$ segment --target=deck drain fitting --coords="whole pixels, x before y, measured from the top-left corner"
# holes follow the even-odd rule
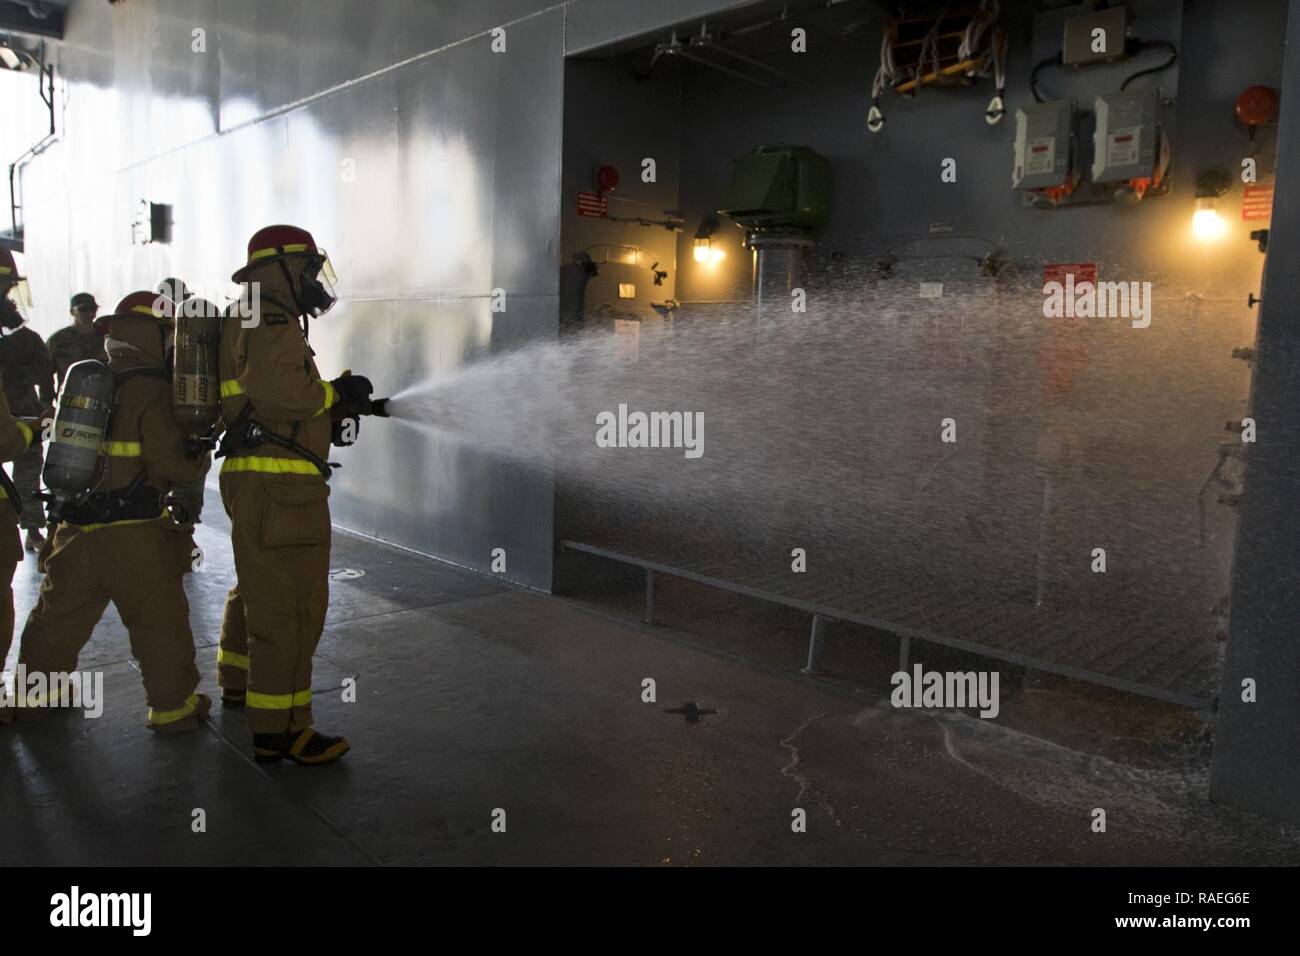
[[[667,716],[673,717],[677,716],[684,717],[686,723],[692,725],[699,725],[705,723],[705,717],[710,718],[707,722],[711,724],[716,724],[727,718],[728,712],[725,708],[701,706],[698,702],[690,701],[679,707],[663,709],[662,713]]]

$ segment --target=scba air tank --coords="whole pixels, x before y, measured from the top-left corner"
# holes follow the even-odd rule
[[[69,500],[90,489],[97,476],[102,445],[106,438],[115,394],[114,376],[105,363],[92,359],[75,363],[68,368],[59,394],[57,412],[45,459],[42,477],[45,485],[56,499]]]
[[[177,306],[173,374],[173,412],[176,423],[193,438],[206,433],[220,415],[218,355],[222,318],[216,306],[202,299],[192,298]]]

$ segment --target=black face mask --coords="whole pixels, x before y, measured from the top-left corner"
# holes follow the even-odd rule
[[[0,325],[6,328],[13,329],[22,325],[24,320],[16,305],[10,300],[7,294],[0,298]]]
[[[308,317],[318,317],[329,311],[337,300],[318,279],[322,261],[309,259],[295,282],[290,275],[288,269],[282,259],[281,266],[301,314]]]
[[[329,311],[335,303],[336,299],[319,280],[320,263],[310,263],[299,276],[299,296],[300,302],[313,317],[318,317]]]

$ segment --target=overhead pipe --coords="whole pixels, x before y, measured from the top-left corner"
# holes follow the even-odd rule
[[[702,23],[699,36],[691,38],[689,42],[691,46],[707,49],[711,49],[771,74],[788,83],[798,82],[793,76],[758,60],[721,45],[717,39],[717,35],[710,35],[707,31],[707,24]]]
[[[65,11],[64,7],[40,0],[15,0],[11,3],[0,2],[0,30],[20,34],[60,40],[64,39],[65,21]]]
[[[768,89],[774,89],[774,86],[740,71],[714,62],[707,58],[691,52],[678,40],[676,30],[672,30],[668,43],[661,43],[656,46],[655,53],[655,61],[662,55],[668,55],[682,58],[727,74],[747,82],[753,83]]]
[[[54,66],[45,63],[45,46],[43,41],[41,47],[40,78],[38,88],[42,100],[47,106],[49,114],[49,133],[9,165],[9,184],[11,199],[11,226],[13,239],[18,240],[22,234],[18,220],[20,174],[25,165],[48,148],[56,139],[54,80]]]
[[[706,21],[702,21],[700,36],[688,39],[689,46],[713,49],[749,65],[780,77],[784,82],[804,82],[765,63],[719,44],[717,40],[748,35],[788,21],[791,15],[792,3],[785,3],[779,15],[740,27],[724,29],[721,33],[708,35]],[[771,89],[776,88],[749,75],[687,52],[677,38],[677,31],[673,29],[669,42],[656,44],[649,66],[644,72],[634,72],[634,76],[641,81],[649,79],[659,60],[665,55],[674,55],[720,71],[737,78]],[[813,0],[809,3],[798,5],[799,12],[809,13],[822,9],[828,9],[847,3],[861,3],[867,0]],[[882,15],[892,14],[892,7],[888,0],[870,0],[870,4]],[[868,18],[843,31],[843,36],[853,32],[872,18]]]
[[[742,80],[767,89],[778,89],[775,85],[758,79],[738,70],[714,62],[705,57],[690,53],[683,48],[667,51],[672,54],[732,76]]]

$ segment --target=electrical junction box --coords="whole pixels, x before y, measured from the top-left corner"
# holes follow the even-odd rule
[[[1126,55],[1128,23],[1128,12],[1126,7],[1117,6],[1070,18],[1065,21],[1064,36],[1062,48],[1062,63],[1066,66],[1078,66],[1122,60]]]
[[[1168,160],[1163,156],[1158,117],[1158,94],[1154,87],[1142,90],[1107,93],[1097,96],[1095,103],[1096,128],[1094,135],[1094,153],[1091,178],[1094,183],[1124,182],[1150,177]]]
[[[830,210],[831,179],[829,161],[808,147],[775,145],[759,147],[748,155],[735,160],[721,213],[752,233],[767,232],[809,234],[818,230],[827,220]]]
[[[1013,188],[1019,190],[1034,190],[1051,189],[1070,185],[1073,178],[1072,140],[1073,136],[1073,108],[1068,101],[1054,101],[1019,107],[1016,111],[1016,134],[1014,152]]]

